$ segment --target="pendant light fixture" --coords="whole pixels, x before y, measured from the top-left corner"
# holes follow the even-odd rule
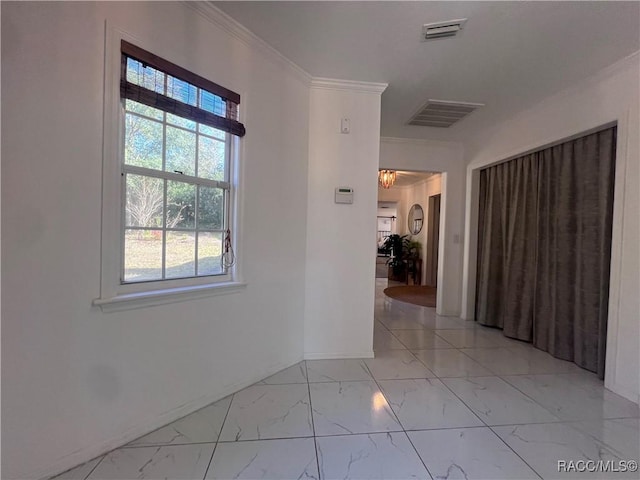
[[[379,170],[379,183],[383,188],[388,189],[395,183],[396,179],[396,171],[388,170]]]

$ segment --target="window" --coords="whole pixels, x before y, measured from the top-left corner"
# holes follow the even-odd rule
[[[244,125],[237,121],[239,95],[122,40],[120,93],[123,119],[121,161],[122,195],[121,228],[121,285],[186,278],[215,276],[226,280],[234,260],[230,240],[230,214],[232,206],[231,181],[232,136],[244,136]]]

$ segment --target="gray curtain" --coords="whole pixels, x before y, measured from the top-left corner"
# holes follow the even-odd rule
[[[480,174],[480,196],[476,309],[476,319],[480,324],[502,328],[507,336],[527,341],[559,358],[571,361],[603,378],[605,353],[612,223],[616,132],[614,127],[482,170]]]
[[[485,234],[479,236],[479,261],[476,302],[476,319],[481,324],[503,328],[506,336],[532,342],[533,303],[535,288],[535,236],[525,233],[536,230],[537,189],[537,164],[535,155],[528,155],[481,171],[479,230]]]

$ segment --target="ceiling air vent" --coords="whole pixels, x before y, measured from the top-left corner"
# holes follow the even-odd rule
[[[458,102],[429,99],[427,103],[409,120],[408,125],[435,127],[447,128],[459,121],[480,107],[485,104],[462,102]]]
[[[428,24],[423,25],[422,30],[422,41],[455,36],[462,30],[467,20],[466,18],[464,19],[459,19],[447,21]]]

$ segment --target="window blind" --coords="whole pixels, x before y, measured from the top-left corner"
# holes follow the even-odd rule
[[[238,121],[238,106],[240,102],[240,95],[219,85],[123,40],[121,44],[122,60],[122,67],[120,88],[121,97],[195,121],[240,137],[244,136],[246,132],[244,125]]]

